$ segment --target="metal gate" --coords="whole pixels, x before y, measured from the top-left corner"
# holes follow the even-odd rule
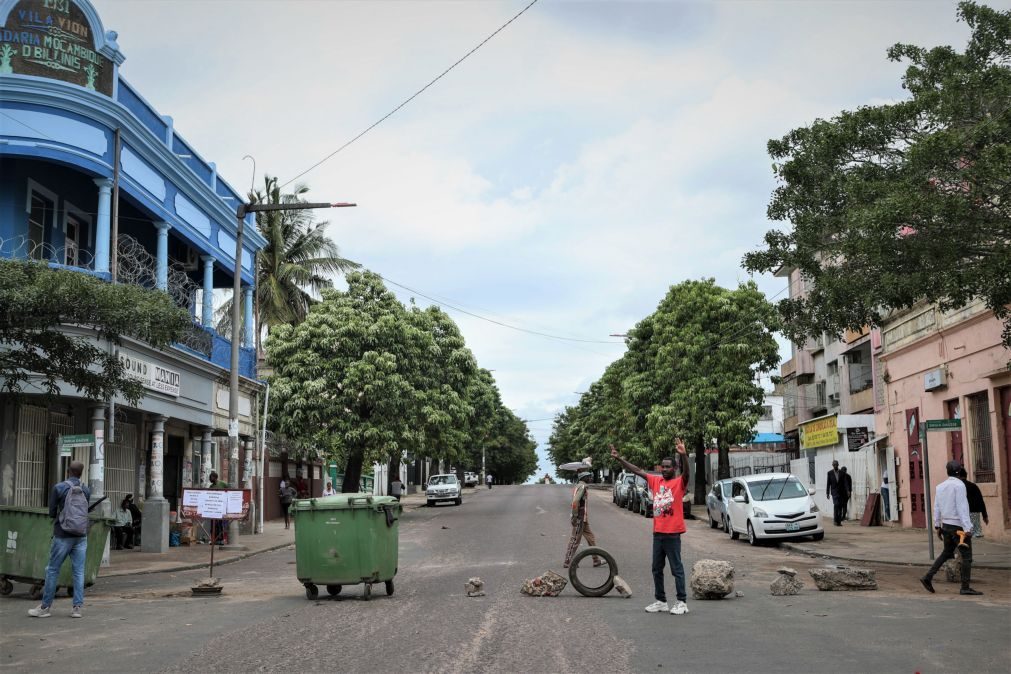
[[[105,448],[105,491],[114,512],[117,508],[125,495],[133,493],[135,489],[137,446],[137,429],[135,424],[117,421],[115,428],[115,437],[112,442],[107,442]]]
[[[48,412],[47,408],[30,405],[23,405],[18,408],[18,421],[16,441],[16,453],[14,506],[44,507],[46,503],[45,487],[46,443]]]

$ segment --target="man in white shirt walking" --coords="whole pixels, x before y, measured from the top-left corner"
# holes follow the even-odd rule
[[[946,465],[947,479],[936,487],[933,513],[935,528],[945,547],[926,575],[920,578],[920,582],[928,592],[933,593],[932,578],[946,561],[954,558],[957,549],[961,558],[961,595],[981,595],[982,593],[970,587],[972,555],[971,540],[972,527],[965,485],[956,477],[962,465],[956,461],[949,461]],[[960,546],[959,530],[965,532],[965,544]]]

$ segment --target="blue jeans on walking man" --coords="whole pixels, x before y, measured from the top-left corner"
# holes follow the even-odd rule
[[[669,563],[675,579],[676,597],[678,601],[687,601],[685,576],[681,556],[681,534],[673,534],[653,533],[653,542],[652,569],[655,589],[655,600],[666,603],[666,597],[663,574],[665,563]]]
[[[51,606],[55,597],[60,569],[65,559],[70,556],[72,569],[73,589],[73,606],[78,607],[83,606],[84,596],[84,575],[87,546],[87,536],[73,537],[53,536],[49,560],[46,569],[46,576],[42,602],[42,606],[47,608]]]

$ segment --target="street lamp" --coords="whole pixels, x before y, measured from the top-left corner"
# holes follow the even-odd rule
[[[239,428],[238,416],[239,398],[238,388],[239,372],[240,307],[244,222],[245,216],[250,213],[261,212],[349,207],[356,207],[355,203],[342,202],[336,203],[317,202],[311,203],[273,204],[240,203],[236,209],[236,249],[234,261],[233,280],[232,312],[229,390],[229,421],[228,426],[229,448],[229,484],[239,486],[238,432]],[[239,538],[239,522],[231,519],[228,534],[230,546],[236,546]],[[253,268],[254,283],[257,271]]]

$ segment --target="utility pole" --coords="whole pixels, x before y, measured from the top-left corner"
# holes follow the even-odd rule
[[[231,340],[229,394],[229,415],[228,430],[229,444],[228,483],[231,488],[237,488],[240,482],[239,447],[239,366],[241,283],[244,223],[245,216],[250,213],[261,212],[350,207],[356,207],[355,203],[342,202],[338,203],[315,202],[313,203],[267,204],[248,204],[240,203],[236,210],[236,249],[234,261],[231,324]],[[239,522],[232,519],[229,524],[228,537],[230,546],[238,545],[239,535]],[[258,269],[253,268],[252,273],[255,281]]]

